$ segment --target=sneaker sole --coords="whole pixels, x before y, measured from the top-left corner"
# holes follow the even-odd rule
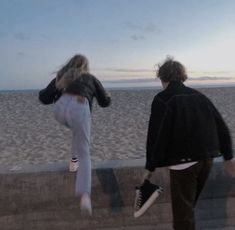
[[[144,214],[147,210],[154,202],[160,194],[162,191],[162,189],[159,189],[157,190],[152,194],[148,200],[142,207],[142,208],[135,212],[134,213],[134,217],[137,218]]]
[[[69,169],[69,172],[77,172],[78,169]]]

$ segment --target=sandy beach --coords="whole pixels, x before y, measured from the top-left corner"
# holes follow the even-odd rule
[[[38,91],[32,92],[8,92],[0,93],[0,144],[1,148],[0,153],[0,165],[17,166],[28,164],[35,164],[52,163],[62,161],[68,161],[70,158],[70,153],[71,131],[55,122],[53,115],[53,105],[47,106],[41,104],[38,100]],[[92,161],[101,161],[104,159],[120,159],[141,158],[145,156],[145,148],[146,136],[150,111],[150,106],[154,95],[158,93],[160,89],[126,89],[124,90],[111,90],[112,100],[112,105],[106,109],[100,108],[94,100],[92,116],[92,124],[91,149]],[[198,88],[198,90],[206,94],[215,104],[227,123],[231,131],[233,142],[235,144],[235,121],[234,117],[235,111],[235,87],[218,87],[216,88]]]

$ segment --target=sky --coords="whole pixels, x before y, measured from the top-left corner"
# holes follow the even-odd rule
[[[229,0],[90,0],[0,0],[0,90],[11,89],[39,89],[45,86],[55,76],[55,72],[75,54],[80,53],[86,55],[89,61],[91,72],[102,81],[111,80],[145,78],[155,78],[154,65],[163,61],[167,56],[171,56],[185,65],[189,76],[193,78],[204,77],[215,77],[227,79],[235,76],[235,0]]]

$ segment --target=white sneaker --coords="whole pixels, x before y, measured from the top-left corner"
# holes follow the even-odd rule
[[[79,164],[78,159],[71,159],[70,163],[69,164],[69,171],[72,172],[76,172],[79,166]]]
[[[80,205],[81,212],[82,216],[92,216],[92,207],[90,197],[88,194],[83,194],[81,198]]]

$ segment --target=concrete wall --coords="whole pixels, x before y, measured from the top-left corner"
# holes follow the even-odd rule
[[[24,166],[17,168],[0,167],[0,230],[54,230],[101,229],[112,230],[116,229],[137,230],[145,229],[170,230],[172,218],[170,202],[169,187],[169,177],[167,169],[159,169],[156,171],[155,178],[156,183],[163,186],[164,192],[146,214],[138,219],[133,219],[133,208],[135,192],[134,188],[138,184],[142,171],[144,163],[143,159],[138,160],[108,161],[93,165],[92,184],[93,218],[83,218],[80,214],[79,205],[79,201],[74,195],[74,184],[75,174],[67,172],[67,164],[63,163],[59,163],[52,165],[30,166]],[[235,181],[224,174],[221,161],[216,161],[205,189],[198,204],[197,209],[198,229],[202,230],[206,229],[235,230]]]

